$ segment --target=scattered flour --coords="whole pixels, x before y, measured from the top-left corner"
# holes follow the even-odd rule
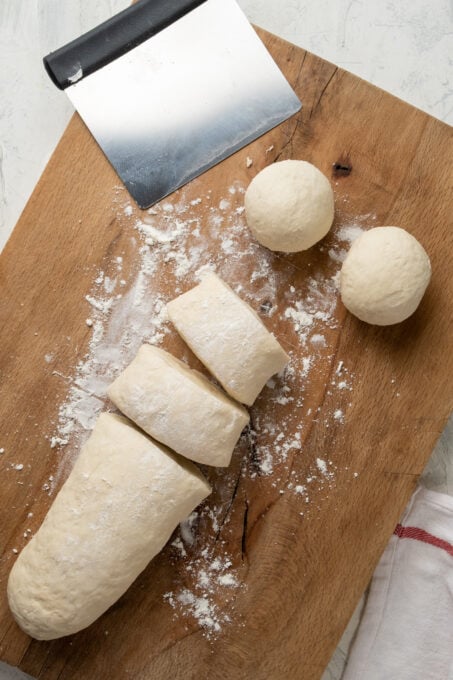
[[[316,347],[326,347],[327,345],[326,339],[324,335],[320,334],[313,334],[310,338],[310,343]]]
[[[178,537],[170,544],[178,550],[180,555],[183,557],[187,556],[187,552],[181,539],[181,538]]]
[[[336,233],[336,238],[342,245],[337,244],[328,250],[328,255],[332,261],[341,265],[347,256],[348,250],[351,245],[364,231],[364,224],[375,218],[372,214],[362,216],[352,223],[342,225]],[[345,242],[347,245],[346,249],[344,246]]]
[[[303,357],[302,362],[302,369],[301,373],[302,377],[306,378],[310,372],[310,368],[312,364],[312,357]]]
[[[327,464],[325,460],[318,458],[316,460],[316,464],[319,471],[324,475],[328,474],[327,473]]]
[[[220,575],[217,579],[217,583],[224,586],[238,587],[239,585],[238,581],[234,574],[230,573]]]
[[[364,232],[364,227],[360,224],[348,224],[350,225],[345,225],[340,228],[337,233],[337,237],[339,241],[346,242],[350,245]],[[370,215],[365,217],[371,217]]]
[[[273,471],[273,454],[269,447],[261,447],[261,459],[259,465],[260,473],[265,476],[267,475],[271,475]]]
[[[181,536],[184,542],[189,545],[193,545],[195,538],[193,532],[193,526],[199,515],[195,512],[192,512],[187,519],[182,522],[180,526]]]
[[[176,584],[175,590],[164,593],[163,597],[175,611],[175,615],[194,620],[203,630],[206,637],[210,638],[215,634],[221,632],[224,625],[230,623],[234,614],[235,591],[243,586],[230,558],[227,554],[213,555],[211,546],[198,549],[193,555],[189,555],[181,538],[177,537],[171,545],[178,551],[178,559],[184,575],[181,582]],[[192,583],[190,588],[183,584],[189,576]],[[201,513],[206,512],[202,508]],[[222,606],[218,606],[221,600]]]
[[[92,290],[85,296],[90,312],[85,324],[92,330],[87,353],[76,366],[65,401],[60,406],[55,430],[49,437],[51,448],[62,447],[71,443],[74,456],[92,428],[99,412],[109,404],[106,395],[107,387],[131,360],[143,342],[162,343],[170,329],[165,312],[166,302],[187,287],[196,283],[203,270],[211,269],[228,279],[237,277],[246,265],[258,262],[257,277],[261,280],[254,295],[275,299],[277,283],[269,265],[269,255],[266,251],[259,259],[260,248],[249,237],[242,210],[244,187],[235,182],[228,190],[230,198],[221,200],[218,207],[210,206],[209,195],[187,201],[184,197],[175,205],[168,202],[155,206],[138,220],[130,203],[122,206],[118,218],[123,220],[124,228],[132,229],[131,238],[138,236],[137,264],[130,277],[119,280],[111,271],[123,268],[123,255],[117,255],[95,274]],[[162,294],[160,280],[162,267],[169,281],[174,281],[173,291],[166,297]],[[208,250],[205,239],[200,239],[200,231],[207,221],[211,241],[218,241],[218,248]],[[69,452],[64,458],[71,462]],[[241,204],[234,208],[232,201]],[[248,300],[253,302],[253,294]]]
[[[285,310],[284,314],[285,318],[293,322],[294,329],[297,334],[302,345],[306,345],[308,339],[313,330],[321,324],[326,328],[336,328],[337,324],[335,314],[337,303],[337,291],[336,286],[331,277],[323,277],[318,275],[309,277],[307,281],[307,291],[303,298],[295,299]],[[321,333],[314,333],[315,343],[320,340]],[[292,300],[297,293],[290,291]]]
[[[344,421],[344,412],[340,409],[336,409],[333,415],[334,419],[341,422],[342,424]]]
[[[104,314],[108,314],[113,303],[113,299],[111,298],[101,299],[103,298],[96,298],[90,295],[86,295],[85,298],[90,304],[94,309]],[[86,324],[89,325],[91,324]]]
[[[333,248],[331,248],[328,252],[330,258],[335,262],[342,263],[346,257],[347,253],[347,250],[343,249],[337,250]]]
[[[189,201],[182,189],[178,203],[166,202],[140,213],[127,202],[120,205],[118,217],[135,245],[136,263],[127,276],[122,254],[113,256],[94,277],[92,288],[86,296],[86,325],[90,328],[88,348],[69,378],[53,373],[69,384],[66,399],[60,404],[55,430],[48,436],[51,448],[64,448],[59,473],[42,488],[51,495],[66,464],[70,463],[89,434],[99,413],[110,406],[106,394],[107,387],[132,359],[143,342],[161,345],[170,331],[166,310],[167,301],[195,284],[207,270],[213,270],[228,281],[262,316],[280,320],[284,328],[283,336],[289,338],[286,348],[292,360],[282,374],[271,379],[267,386],[271,396],[264,405],[252,410],[253,424],[241,437],[247,444],[241,473],[250,479],[266,478],[280,496],[289,487],[307,505],[315,483],[334,484],[334,467],[319,457],[316,461],[316,473],[312,472],[304,479],[294,478],[288,486],[287,474],[293,463],[302,452],[306,420],[318,406],[305,404],[311,379],[320,369],[330,348],[330,331],[337,327],[338,274],[341,261],[339,244],[349,243],[362,232],[362,227],[356,224],[340,227],[335,237],[327,275],[311,269],[302,290],[293,285],[292,267],[276,267],[280,256],[260,247],[252,238],[246,226],[243,203],[244,186],[237,181],[228,188],[228,196],[212,206],[210,192]],[[231,555],[215,555],[225,521],[224,506],[209,505],[209,501],[182,523],[171,547],[176,559],[182,561],[191,586],[184,580],[164,597],[178,615],[194,619],[208,636],[216,634],[233,618],[234,590],[243,586]],[[340,390],[352,389],[352,377],[340,362],[336,369],[331,387]],[[199,527],[200,516],[203,521],[204,546],[200,546]],[[331,417],[342,423],[343,411],[338,408]],[[226,504],[231,503],[231,491],[225,486]],[[228,474],[226,470],[217,481],[220,485]],[[167,283],[163,293],[161,282],[162,275]],[[250,287],[240,282],[250,281]]]

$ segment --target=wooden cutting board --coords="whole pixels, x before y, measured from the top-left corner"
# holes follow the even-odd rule
[[[0,376],[1,563],[0,658],[42,679],[144,678],[245,679],[319,679],[396,524],[452,408],[452,180],[453,134],[446,125],[301,49],[261,31],[261,36],[303,101],[301,113],[176,193],[149,215],[128,207],[128,196],[77,115],[73,117],[1,257]],[[82,436],[70,435],[67,446],[50,446],[63,416],[59,410],[83,370],[88,371],[95,328],[84,323],[89,316],[103,320],[103,330],[110,334],[112,321],[133,333],[133,342],[153,336],[161,345],[199,366],[169,326],[155,327],[156,304],[194,285],[195,276],[187,252],[201,265],[211,263],[257,310],[292,356],[292,373],[266,387],[252,412],[253,428],[244,434],[229,470],[207,470],[214,494],[125,594],[97,623],[74,637],[47,643],[33,641],[20,631],[9,614],[5,594],[7,578],[18,552],[38,527],[70,467]],[[433,280],[417,313],[403,324],[387,328],[368,327],[346,313],[335,291],[335,276],[351,232],[377,225],[400,225],[414,234],[427,249],[433,264]],[[287,158],[310,160],[331,178],[336,194],[337,217],[331,236],[310,251],[292,256],[271,256],[249,239],[242,214],[243,190],[258,171],[268,163]],[[135,284],[135,309],[151,304],[148,326],[135,328],[124,301]],[[180,240],[168,247],[162,234],[182,223]],[[96,291],[102,287],[117,297],[109,311]],[[147,227],[136,228],[137,219],[145,217],[155,234],[146,246]],[[113,364],[125,362],[126,349],[118,359],[114,341],[109,347]],[[143,272],[144,257],[160,265]],[[178,259],[178,247],[184,248],[186,259]]]

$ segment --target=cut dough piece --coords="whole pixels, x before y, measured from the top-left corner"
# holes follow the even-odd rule
[[[100,416],[70,475],[55,499],[40,529],[20,554],[10,574],[8,585],[8,601],[14,617],[23,630],[36,639],[53,639],[72,634],[88,626],[102,614],[123,594],[149,562],[163,547],[176,527],[212,490],[195,466],[155,443],[120,416],[105,413]]]
[[[195,354],[219,381],[228,393],[239,401],[251,406],[270,377],[283,369],[290,359],[272,334],[268,331],[254,311],[232,291],[230,287],[213,272],[207,274],[199,285],[167,304],[169,317],[183,338]]]
[[[428,255],[416,238],[403,229],[395,226],[375,227],[359,236],[354,242],[342,266],[340,278],[340,288],[342,300],[347,309],[361,320],[371,324],[384,326],[402,322],[415,312],[423,296],[431,278],[431,265]]]
[[[308,162],[299,160],[285,160],[268,165],[254,177],[245,194],[245,207],[247,224],[258,242],[273,251],[294,252],[306,250],[325,237],[334,220],[334,195],[329,180],[318,168]]]
[[[200,463],[216,466],[228,466],[235,446],[242,431],[250,420],[247,411],[210,383],[207,378],[166,352],[150,345],[142,345],[135,359],[113,383],[108,390],[109,396],[119,409],[146,432],[178,453]]]

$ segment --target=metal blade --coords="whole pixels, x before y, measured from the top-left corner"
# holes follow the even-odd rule
[[[109,64],[66,89],[69,97],[131,194],[141,208],[148,207],[286,119],[300,109],[301,103],[234,0],[208,0],[156,35]]]

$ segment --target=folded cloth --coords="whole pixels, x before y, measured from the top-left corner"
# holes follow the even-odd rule
[[[453,680],[453,497],[419,487],[415,492],[374,573],[368,598],[344,675],[342,680]]]

